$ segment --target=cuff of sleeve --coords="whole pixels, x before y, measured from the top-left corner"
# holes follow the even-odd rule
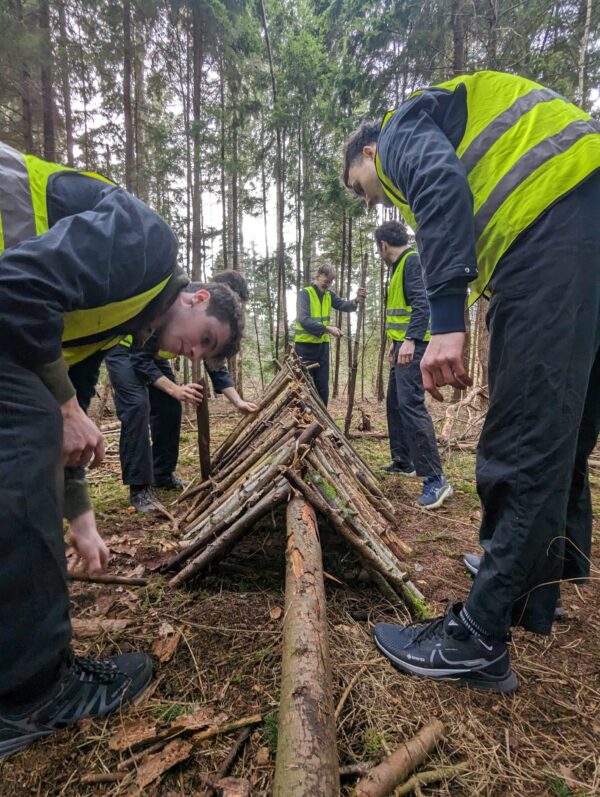
[[[37,373],[59,404],[64,403],[76,395],[75,389],[68,375],[68,364],[62,357],[51,363],[45,365],[37,369]]]
[[[83,479],[65,479],[64,492],[64,502],[63,513],[65,518],[70,522],[91,509],[92,509],[92,503],[89,495],[87,482]]]
[[[465,332],[465,327],[464,314],[466,294],[452,294],[448,295],[429,296],[429,300],[431,317],[431,335],[442,334],[453,332]]]

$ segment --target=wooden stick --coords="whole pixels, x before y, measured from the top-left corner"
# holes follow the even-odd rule
[[[221,764],[215,774],[210,780],[217,782],[228,774],[241,750],[250,736],[251,732],[251,727],[245,727],[240,732],[232,748],[227,756]],[[204,797],[214,797],[216,792],[212,784],[207,787]]]
[[[199,382],[203,390],[203,399],[196,407],[197,426],[198,434],[198,450],[201,476],[203,480],[207,480],[210,476],[211,472],[210,444],[210,424],[208,402],[208,388],[206,378],[202,377]]]
[[[354,342],[353,353],[350,373],[348,383],[348,399],[347,408],[344,425],[344,434],[348,435],[350,428],[353,412],[359,352],[360,340],[364,310],[365,300],[360,298],[358,307],[356,336]],[[363,253],[360,282],[361,287],[365,286],[368,261],[368,253]]]
[[[440,739],[445,735],[445,727],[439,720],[435,719],[420,730],[413,738],[403,744],[359,781],[354,790],[352,797],[388,797],[397,786],[401,784],[412,771],[424,761]]]
[[[335,710],[335,720],[337,721],[346,702],[353,688],[360,678],[365,673],[369,666],[364,665],[354,675],[342,694]]]
[[[275,488],[270,491],[251,509],[244,514],[223,533],[211,542],[197,555],[176,575],[169,581],[169,585],[173,587],[179,586],[196,574],[225,556],[233,546],[254,524],[258,520],[266,514],[275,506],[287,499],[290,492],[289,484],[282,478],[276,483]]]
[[[101,575],[91,576],[86,574],[72,573],[68,573],[68,581],[104,584],[119,584],[131,586],[146,586],[150,583],[148,579],[113,575]]]
[[[326,606],[321,553],[316,520],[312,509],[302,498],[293,498],[288,505],[287,514],[286,584],[280,705],[278,719],[278,743],[273,793],[274,797],[338,797],[340,788],[327,632]]]
[[[423,771],[414,775],[407,781],[396,789],[394,793],[394,797],[402,797],[414,791],[417,786],[428,785],[442,781],[447,781],[468,770],[468,762],[462,762],[453,766],[441,767],[436,769]]]

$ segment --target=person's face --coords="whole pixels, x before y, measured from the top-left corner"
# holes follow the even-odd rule
[[[193,361],[218,357],[229,340],[231,332],[229,324],[220,320],[206,312],[210,301],[210,293],[205,290],[200,290],[195,293],[180,293],[162,325],[158,330],[159,347],[176,355],[182,355]]]
[[[335,274],[330,276],[323,273],[319,273],[315,279],[315,283],[321,291],[325,291],[329,289],[335,280]]]
[[[375,164],[376,144],[364,146],[362,157],[356,159],[349,168],[348,175],[349,187],[356,197],[362,199],[369,210],[379,203],[390,208],[393,204],[385,194],[376,170]]]
[[[390,250],[389,244],[385,241],[381,241],[378,245],[378,251],[381,257],[386,264],[390,265],[394,263],[394,258]]]

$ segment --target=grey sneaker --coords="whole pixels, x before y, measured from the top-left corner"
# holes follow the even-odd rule
[[[19,710],[0,711],[0,761],[23,749],[37,739],[53,734],[85,717],[101,717],[122,706],[131,703],[147,688],[152,676],[152,661],[145,653],[130,653],[99,660],[74,656],[71,652],[62,667],[57,682],[48,695],[32,704],[22,706]]]
[[[156,511],[159,504],[158,498],[155,495],[150,487],[146,485],[142,486],[130,485],[130,503],[134,508],[137,513],[151,513]]]

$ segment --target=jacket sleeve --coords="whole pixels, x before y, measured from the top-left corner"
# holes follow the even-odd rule
[[[342,299],[334,292],[330,290],[332,307],[337,310],[348,313],[351,312],[355,312],[357,309],[357,302],[353,300],[346,300]]]
[[[407,302],[412,308],[411,319],[406,333],[407,337],[419,340],[423,340],[427,331],[429,320],[429,306],[423,282],[422,270],[419,257],[415,254],[410,254],[406,261],[404,273],[404,291]]]
[[[0,340],[2,347],[27,367],[41,375],[60,402],[66,393],[74,394],[61,353],[64,314],[71,311],[107,305],[143,293],[173,272],[176,258],[176,239],[169,227],[159,216],[122,189],[109,186],[98,194],[99,200],[93,209],[60,219],[46,234],[25,241],[5,251],[0,258]]]
[[[136,374],[148,385],[152,384],[165,375],[158,366],[156,362],[157,351],[157,347],[154,345],[145,344],[141,349],[131,349],[130,354],[130,359],[132,367]]]
[[[205,362],[206,371],[211,380],[215,393],[220,395],[227,388],[234,387],[234,382],[226,366],[224,365],[218,368],[212,369],[208,367]]]
[[[311,318],[310,313],[310,298],[308,293],[304,288],[297,293],[297,312],[296,317],[297,321],[307,333],[319,337],[326,333],[325,325]]]
[[[473,199],[466,174],[457,156],[453,145],[441,127],[439,100],[435,93],[426,91],[399,107],[380,135],[378,145],[379,156],[385,173],[406,198],[417,222],[416,237],[424,273],[424,280],[428,295],[444,296],[444,285],[462,285],[463,293],[459,303],[463,308],[468,281],[475,279],[477,275],[473,218]],[[431,304],[432,332],[436,324],[435,309]]]

